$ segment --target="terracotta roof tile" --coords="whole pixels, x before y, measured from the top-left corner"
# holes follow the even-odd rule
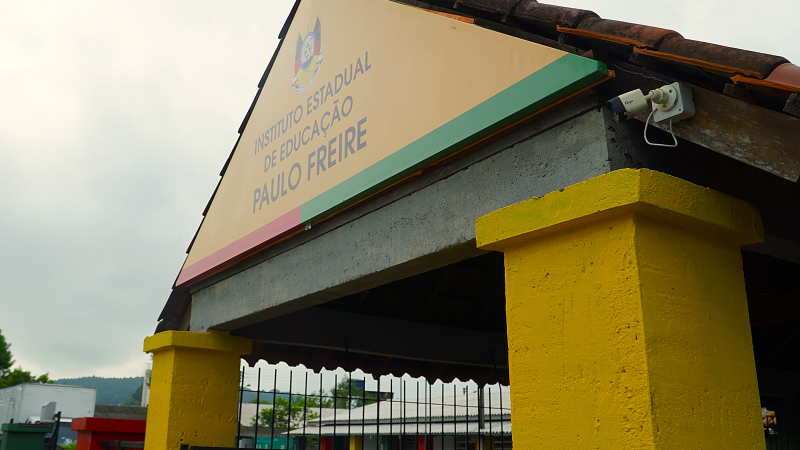
[[[703,42],[685,39],[677,31],[643,25],[601,18],[592,11],[539,3],[534,0],[456,0],[461,4],[483,11],[506,14],[524,21],[556,25],[559,32],[601,40],[634,47],[633,51],[676,63],[692,65],[711,70],[727,76],[741,75],[752,78],[765,79],[780,65],[788,62],[785,58]],[[789,87],[780,89],[792,91],[793,84],[772,80],[776,85]],[[793,69],[782,69],[782,72],[793,73]]]
[[[793,92],[800,92],[800,67],[791,63],[783,63],[772,71],[765,81],[793,88]]]
[[[538,3],[533,0],[524,0],[517,5],[512,15],[517,18],[530,21],[540,22],[574,28],[585,19],[590,17],[599,18],[597,14],[592,11]]]
[[[665,40],[658,48],[658,52],[641,52],[654,56],[678,62],[686,63],[708,68],[731,74],[739,74],[759,78],[765,78],[777,67],[782,64],[788,62],[785,58],[776,56],[728,47],[720,45],[685,39],[677,35]]]
[[[791,92],[800,92],[800,67],[790,63],[783,63],[772,71],[769,76],[764,79],[754,79],[737,75],[731,78],[735,84],[742,83],[753,85],[766,87]]]
[[[637,47],[652,48],[658,48],[665,39],[675,36],[681,37],[677,32],[671,30],[596,17],[589,17],[581,21],[577,28],[559,27],[559,31],[566,33],[604,40]]]
[[[498,13],[506,15],[510,14],[516,5],[521,0],[457,0],[457,3],[470,7],[493,13]]]

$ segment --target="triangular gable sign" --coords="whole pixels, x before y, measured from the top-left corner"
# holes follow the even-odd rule
[[[180,274],[176,285],[185,286],[258,250],[272,242],[358,200],[428,164],[602,78],[608,73],[602,63],[479,27],[470,23],[386,0],[302,0]]]

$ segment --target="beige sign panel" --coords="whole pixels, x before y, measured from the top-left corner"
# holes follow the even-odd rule
[[[178,285],[187,285],[350,203],[607,75],[604,64],[479,27],[467,21],[384,0],[302,0],[179,276]]]

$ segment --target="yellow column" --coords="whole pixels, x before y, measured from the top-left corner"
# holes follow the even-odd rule
[[[620,170],[494,212],[477,220],[478,247],[504,252],[514,448],[537,449],[765,449],[740,250],[741,245],[763,241],[763,230],[757,211],[747,203],[661,173],[645,170]]]
[[[252,340],[213,331],[205,333],[166,331],[144,339],[144,352],[153,353],[153,366],[151,378],[145,445],[146,450],[179,450],[181,445],[229,447],[235,446],[240,356],[251,353]]]
[[[352,435],[349,438],[349,449],[352,450],[361,450],[362,448],[362,436],[358,436]]]
[[[474,450],[494,450],[494,442],[492,436],[486,436],[474,435],[473,438],[475,443]],[[481,445],[481,441],[483,441],[483,448]]]

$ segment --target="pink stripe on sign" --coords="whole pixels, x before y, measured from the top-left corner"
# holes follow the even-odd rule
[[[176,282],[176,287],[183,287],[205,276],[227,264],[243,258],[259,250],[273,242],[297,230],[302,226],[301,219],[301,205],[293,210],[228,245],[195,263],[182,269]]]

